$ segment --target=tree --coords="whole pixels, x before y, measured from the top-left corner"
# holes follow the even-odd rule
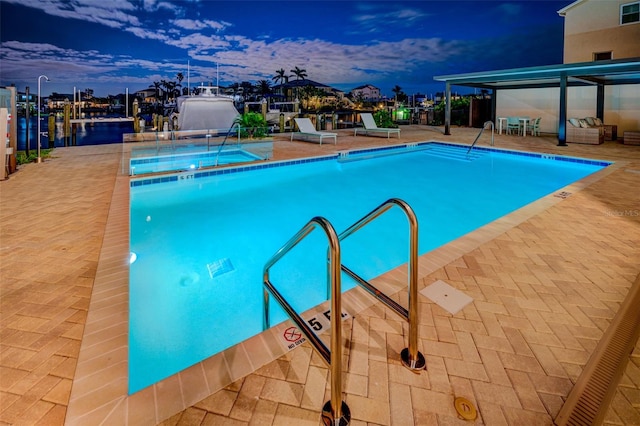
[[[311,102],[315,100],[318,101],[326,96],[326,93],[327,92],[309,84],[304,86],[299,94],[300,100],[304,109],[311,109],[312,105],[319,102]],[[317,110],[317,105],[313,105],[314,107],[315,106]]]
[[[402,89],[399,85],[395,85],[393,89],[392,88],[392,92],[394,92],[396,100],[398,100],[398,97],[401,92],[402,94]]]
[[[176,77],[177,81],[176,88],[183,88],[181,83],[184,79],[184,75],[181,73],[177,73]],[[178,96],[183,91],[179,89],[177,91]]]
[[[285,74],[285,71],[282,67],[281,69],[276,71],[276,75],[271,78],[277,83],[284,84],[288,82],[290,76],[289,76]]]
[[[265,96],[271,93],[271,89],[270,82],[266,80],[261,80],[257,82],[255,87],[259,94],[263,96]]]
[[[303,79],[305,79],[307,76],[306,69],[302,69],[296,66],[294,69],[290,70],[296,77],[296,80]]]
[[[161,84],[160,82],[154,80],[153,85],[155,89],[155,97],[157,101],[159,97],[159,91]]]

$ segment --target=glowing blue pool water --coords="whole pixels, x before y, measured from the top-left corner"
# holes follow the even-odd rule
[[[336,156],[281,163],[265,163],[238,168],[131,181],[130,246],[135,258],[130,270],[129,392],[133,393],[262,331],[262,269],[266,261],[294,234],[314,216],[322,216],[331,221],[338,233],[391,197],[403,199],[414,209],[419,221],[419,253],[426,253],[535,200],[605,167],[607,163],[484,149],[474,150],[474,157],[466,157],[466,147],[425,142],[414,147],[351,154],[346,159]],[[367,280],[407,262],[408,224],[400,209],[392,209],[342,243],[342,262]],[[271,270],[272,281],[299,313],[322,302],[326,296],[326,237],[320,232],[314,232]],[[284,313],[272,312],[273,324],[285,319]],[[343,290],[354,286],[343,276]],[[404,152],[398,155],[377,155]]]
[[[219,151],[210,151],[173,155],[131,158],[130,163],[130,176],[136,175],[172,171],[181,171],[194,170],[219,165],[224,165],[263,160],[263,158],[252,153],[241,149]]]

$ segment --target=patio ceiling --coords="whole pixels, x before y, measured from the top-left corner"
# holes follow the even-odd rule
[[[610,85],[629,84],[640,84],[640,58],[623,59],[532,67],[439,76],[435,76],[434,80],[455,85],[497,90],[504,89],[515,89],[553,87],[560,87],[562,77],[566,76],[566,86]]]

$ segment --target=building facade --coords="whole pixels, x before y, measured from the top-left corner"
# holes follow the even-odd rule
[[[558,11],[559,15],[564,17],[564,42],[563,63],[585,62],[597,60],[632,58],[640,57],[640,1],[618,0],[578,0]]]
[[[350,93],[353,99],[357,100],[370,101],[377,101],[381,98],[380,89],[370,84],[366,84],[352,89]]]

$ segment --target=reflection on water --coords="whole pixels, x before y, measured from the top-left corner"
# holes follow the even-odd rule
[[[116,122],[112,123],[106,122],[102,122],[82,124],[77,124],[75,130],[70,136],[65,139],[64,134],[63,121],[59,118],[55,123],[54,138],[52,142],[48,136],[48,115],[43,115],[41,118],[40,131],[47,134],[41,138],[41,148],[46,148],[70,146],[80,146],[106,144],[121,143],[123,133],[133,133],[133,122]],[[17,150],[25,150],[27,135],[27,119],[23,116],[17,118]],[[28,130],[30,143],[29,145],[30,149],[37,149],[37,117],[29,117]],[[115,116],[103,115],[100,117],[115,117]]]

